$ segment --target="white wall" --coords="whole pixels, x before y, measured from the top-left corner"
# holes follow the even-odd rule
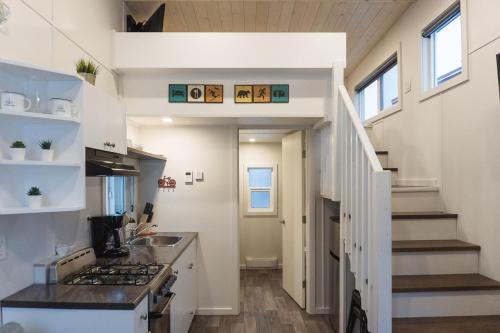
[[[402,110],[374,124],[375,147],[390,150],[390,164],[399,168],[399,177],[410,179],[437,179],[441,185],[441,192],[447,211],[459,213],[459,238],[481,246],[480,272],[500,281],[500,267],[497,263],[500,252],[497,236],[500,232],[500,209],[497,202],[500,195],[500,178],[498,172],[500,165],[498,125],[500,121],[500,108],[495,54],[500,53],[500,22],[498,18],[500,2],[488,0],[467,0],[468,26],[469,81],[424,101],[419,100],[421,76],[419,71],[420,65],[420,30],[443,10],[451,4],[454,0],[419,0],[410,7],[347,79],[349,91],[353,93],[354,87],[393,50],[401,43],[402,53],[402,83],[411,82],[411,91],[402,95]]]
[[[279,70],[233,70],[221,69],[219,70],[165,70],[145,73],[127,74],[123,75],[123,89],[128,115],[133,116],[170,116],[184,117],[195,116],[218,117],[239,117],[252,116],[257,117],[290,116],[323,117],[331,107],[331,71]],[[234,104],[234,84],[279,84],[286,83],[290,85],[290,103],[274,104]],[[188,84],[224,84],[224,104],[215,104],[168,103],[168,85],[173,83]]]
[[[239,310],[238,231],[238,199],[237,186],[238,176],[237,161],[238,155],[237,128],[228,126],[222,127],[208,127],[191,126],[185,127],[168,126],[164,127],[140,127],[141,143],[146,151],[162,154],[168,158],[164,171],[162,165],[157,163],[141,163],[142,173],[141,182],[143,190],[141,194],[142,201],[150,201],[155,203],[154,222],[159,225],[159,231],[194,231],[199,233],[198,264],[199,313],[203,314],[237,314]],[[178,182],[176,191],[156,190],[158,178],[164,175],[172,177]],[[205,180],[188,186],[184,182],[184,174],[185,170],[204,171]]]
[[[75,64],[79,58],[91,59],[101,65],[101,72],[97,79],[97,86],[103,88],[113,95],[117,93],[118,75],[112,71],[112,46],[113,30],[120,30],[122,26],[122,0],[3,0],[10,8],[11,15],[8,21],[0,29],[0,59],[6,59],[48,67],[68,72],[75,73]]]
[[[277,257],[280,265],[282,262],[282,226],[279,222],[281,218],[282,200],[282,185],[281,164],[282,158],[281,143],[240,143],[239,148],[239,174],[240,184],[239,188],[240,192],[239,196],[240,208],[239,232],[240,242],[240,266],[246,265],[246,257],[263,258]],[[244,211],[243,192],[245,188],[244,184],[245,180],[245,166],[253,165],[277,165],[277,166],[278,216],[245,216]]]
[[[74,63],[81,57],[94,59],[102,65],[101,73],[97,79],[97,87],[105,90],[112,94],[116,94],[118,90],[117,83],[118,76],[110,70],[111,56],[111,29],[121,29],[121,0],[5,0],[11,11],[8,22],[0,27],[0,58],[29,63],[74,73]],[[86,182],[87,190],[87,209],[79,213],[41,214],[17,216],[0,216],[0,234],[6,237],[7,259],[0,262],[0,299],[32,283],[32,264],[36,261],[54,254],[54,248],[57,243],[73,244],[78,247],[89,245],[89,233],[86,219],[87,215],[100,215],[102,211],[102,196],[100,179],[88,178]]]

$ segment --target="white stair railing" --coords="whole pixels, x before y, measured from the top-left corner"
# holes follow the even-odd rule
[[[391,225],[391,175],[389,171],[384,171],[378,159],[357,112],[345,87],[339,86],[337,117],[337,155],[341,164],[339,172],[341,184],[341,235],[344,254],[341,259],[345,259],[345,254],[349,258],[350,268],[355,278],[355,288],[361,293],[362,308],[367,312],[369,331],[373,333],[392,333],[392,279],[391,268],[392,248]],[[345,286],[345,281],[341,276],[341,284]],[[345,262],[341,263],[341,267],[346,267]]]

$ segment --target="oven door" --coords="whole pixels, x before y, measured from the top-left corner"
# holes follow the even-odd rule
[[[164,305],[162,309],[158,312],[149,312],[149,327],[150,333],[170,333],[170,311],[171,303],[175,296],[175,294],[171,293]]]

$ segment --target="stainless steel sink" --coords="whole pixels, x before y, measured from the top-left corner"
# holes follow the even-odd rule
[[[180,241],[184,238],[180,236],[166,236],[155,235],[151,236],[141,236],[129,242],[130,245],[139,246],[162,246],[175,247]]]

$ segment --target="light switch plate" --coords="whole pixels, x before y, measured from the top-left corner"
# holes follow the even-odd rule
[[[203,181],[204,179],[204,173],[201,171],[196,171],[195,175],[195,179],[198,181]]]
[[[407,80],[409,81],[405,81],[404,86],[404,91],[405,93],[409,93],[411,90],[412,89],[411,84],[411,80]]]
[[[186,171],[185,172],[185,183],[189,184],[193,183],[193,171],[189,170],[188,170]]]
[[[4,235],[0,235],[0,260],[5,260],[7,255],[6,250],[6,239]]]

